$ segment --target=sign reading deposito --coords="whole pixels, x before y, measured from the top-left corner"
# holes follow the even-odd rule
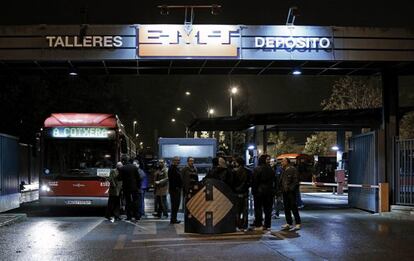
[[[182,25],[140,25],[138,28],[138,53],[139,57],[198,57],[231,58],[239,58],[239,49],[240,27],[232,25],[193,25],[189,31]]]
[[[104,128],[86,127],[57,127],[51,129],[51,136],[55,138],[108,138],[108,129]]]
[[[325,49],[331,47],[331,43],[329,38],[323,37],[322,38],[316,37],[255,37],[255,47],[262,48],[272,48],[295,49]]]

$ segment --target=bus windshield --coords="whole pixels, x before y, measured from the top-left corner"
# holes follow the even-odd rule
[[[56,177],[91,178],[101,176],[102,173],[107,172],[109,173],[109,169],[114,167],[115,161],[115,155],[116,147],[114,141],[104,140],[71,140],[47,139],[45,146],[45,170],[44,174]]]

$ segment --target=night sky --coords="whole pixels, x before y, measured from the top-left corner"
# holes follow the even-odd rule
[[[182,11],[173,12],[168,16],[161,16],[155,5],[162,4],[208,4],[217,3],[223,6],[221,14],[212,17],[207,10],[196,12],[194,23],[229,24],[284,24],[289,6],[298,5],[301,14],[296,21],[297,25],[407,27],[414,28],[414,19],[412,19],[413,1],[357,1],[353,0],[343,1],[330,0],[298,1],[139,1],[113,1],[106,3],[99,1],[14,1],[2,5],[0,12],[0,25],[39,24],[76,24],[87,23],[91,24],[174,23],[182,23],[184,19]],[[179,106],[192,111],[199,116],[205,116],[205,106],[200,97],[204,97],[216,110],[218,116],[228,115],[229,111],[228,87],[235,85],[242,91],[235,99],[235,105],[246,99],[250,113],[319,110],[321,101],[329,96],[332,84],[338,78],[334,76],[315,77],[311,76],[232,76],[162,75],[160,76],[138,76],[113,77],[117,83],[115,92],[120,93],[132,104],[131,111],[120,116],[129,128],[135,118],[139,123],[138,129],[146,144],[152,144],[154,132],[157,128],[159,136],[183,136],[184,128],[180,124],[172,125],[170,121],[172,116],[188,123],[192,117],[187,113],[182,112],[178,117],[175,113],[175,108]],[[402,105],[414,105],[412,82],[413,78],[404,76],[400,81]],[[190,90],[193,94],[190,100],[183,95],[186,90]],[[2,107],[1,114],[9,113],[7,109]],[[73,87],[73,93],[79,91]]]
[[[287,13],[290,6],[298,6],[300,14],[296,21],[296,25],[322,25],[326,26],[335,25],[349,26],[414,27],[414,20],[412,19],[413,1],[407,0],[316,0],[238,1],[169,1],[135,0],[97,1],[65,0],[55,1],[51,0],[29,1],[14,0],[3,3],[0,12],[0,24],[75,24],[79,23],[100,24],[158,23],[182,23],[184,19],[183,11],[171,12],[169,16],[161,16],[156,6],[160,5],[185,4],[219,4],[223,7],[220,15],[211,16],[207,10],[196,12],[195,23],[230,24],[285,24]],[[87,16],[82,15],[82,10],[87,10]]]

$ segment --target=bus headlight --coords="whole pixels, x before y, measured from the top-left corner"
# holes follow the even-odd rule
[[[46,185],[42,185],[41,187],[41,191],[48,192],[50,191],[50,187]]]

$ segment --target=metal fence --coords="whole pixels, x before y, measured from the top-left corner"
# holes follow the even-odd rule
[[[396,204],[403,205],[414,205],[414,138],[409,140],[396,140],[394,148],[395,150],[395,159],[394,164],[395,168],[394,173],[394,178],[393,182],[394,186]]]
[[[3,134],[0,134],[0,196],[3,195],[18,193],[19,185],[19,179],[18,146],[18,138]]]

